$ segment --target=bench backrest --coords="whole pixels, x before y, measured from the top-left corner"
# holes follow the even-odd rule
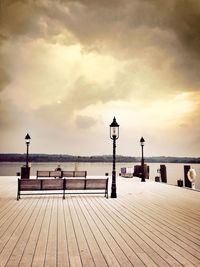
[[[74,177],[74,171],[62,171],[62,176],[65,177]]]
[[[26,191],[37,190],[41,190],[41,181],[36,179],[18,179],[18,186],[19,190]]]
[[[60,171],[50,171],[49,176],[50,177],[62,177],[62,172]]]
[[[81,177],[86,178],[87,174],[87,171],[62,171],[62,177],[71,177],[69,178],[77,177]]]
[[[64,180],[62,179],[18,179],[19,190],[22,191],[40,190],[63,190],[64,186]]]
[[[108,184],[108,178],[106,179],[86,179],[86,184],[85,189],[88,190],[97,189],[101,190],[99,189],[103,189],[107,188]]]
[[[64,180],[62,179],[42,179],[41,188],[41,190],[63,190],[64,186]]]
[[[108,178],[104,179],[88,179],[76,178],[78,179],[70,178],[72,179],[69,178],[65,179],[18,179],[18,187],[19,191],[43,190],[82,190],[87,189],[85,190],[98,189],[106,189],[108,186]]]
[[[75,179],[71,178],[73,179],[65,179],[65,190],[84,190],[85,188],[85,179]]]
[[[85,179],[87,175],[87,171],[74,171],[74,177],[85,177]]]
[[[36,176],[39,177],[49,177],[50,175],[50,171],[37,171],[37,172]]]
[[[70,178],[77,177],[81,177],[86,178],[87,174],[87,171],[40,171],[38,170],[36,174],[37,179],[39,177],[60,177],[58,178],[67,177],[65,178],[70,177]]]

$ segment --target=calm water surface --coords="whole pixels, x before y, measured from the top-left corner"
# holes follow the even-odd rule
[[[75,163],[50,163],[31,163],[31,176],[35,176],[37,170],[53,170],[60,164],[63,170],[74,170],[76,166],[76,170],[87,170],[88,176],[102,176],[106,173],[112,174],[112,163],[78,163],[75,167]],[[176,185],[178,179],[184,179],[184,165],[189,165],[196,170],[197,176],[195,184],[197,189],[200,189],[200,164],[186,164],[168,163],[170,164],[165,164],[167,169],[167,180],[168,184]],[[20,168],[24,164],[15,162],[14,163],[4,162],[0,162],[0,176],[15,176],[16,172],[20,172]],[[160,163],[149,163],[150,169],[150,179],[155,181],[155,176],[159,175],[156,170],[160,168]],[[116,170],[117,174],[120,173],[121,167],[132,167],[140,163],[133,163],[135,164],[127,163],[116,163]]]

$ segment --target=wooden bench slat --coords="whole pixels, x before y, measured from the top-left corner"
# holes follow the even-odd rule
[[[62,174],[63,177],[74,177],[74,171],[63,171]]]
[[[42,182],[42,186],[41,190],[63,190],[64,186],[64,180],[62,179],[43,179]]]
[[[107,184],[107,179],[86,179],[86,188],[85,188],[86,190],[93,189],[105,189]]]
[[[55,177],[62,178],[62,172],[60,171],[50,171],[49,174],[50,177]]]
[[[31,179],[19,179],[19,185],[20,191],[24,191],[37,190],[41,190],[41,180]]]
[[[49,171],[37,171],[36,175],[38,176],[36,177],[49,177],[50,176],[49,172],[50,173]]]
[[[87,175],[87,171],[74,171],[74,177],[86,177]]]
[[[65,190],[84,190],[85,186],[85,179],[65,179]]]

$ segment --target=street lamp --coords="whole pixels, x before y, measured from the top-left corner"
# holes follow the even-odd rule
[[[117,198],[116,187],[116,176],[115,163],[116,157],[115,159],[116,153],[116,141],[119,137],[119,125],[116,121],[116,119],[114,116],[112,123],[110,125],[110,137],[113,141],[113,164],[112,177],[111,194],[111,198]]]
[[[140,142],[142,150],[142,157],[141,161],[142,171],[142,175],[141,182],[145,182],[144,167],[144,160],[143,149],[145,141],[143,137],[141,137]]]
[[[29,148],[30,140],[31,138],[29,134],[28,133],[25,137],[26,144],[27,146],[26,161],[26,173],[29,179],[29,166],[28,162],[29,152]]]

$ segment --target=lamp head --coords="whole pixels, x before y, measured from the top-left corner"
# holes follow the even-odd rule
[[[144,146],[145,141],[143,137],[141,137],[140,142],[141,146]]]
[[[114,116],[112,123],[110,125],[110,138],[113,139],[115,138],[116,139],[120,138],[119,137],[119,124],[117,122],[115,117]]]
[[[30,135],[27,133],[26,137],[25,135],[26,144],[29,144],[30,143],[30,139],[31,139]]]

